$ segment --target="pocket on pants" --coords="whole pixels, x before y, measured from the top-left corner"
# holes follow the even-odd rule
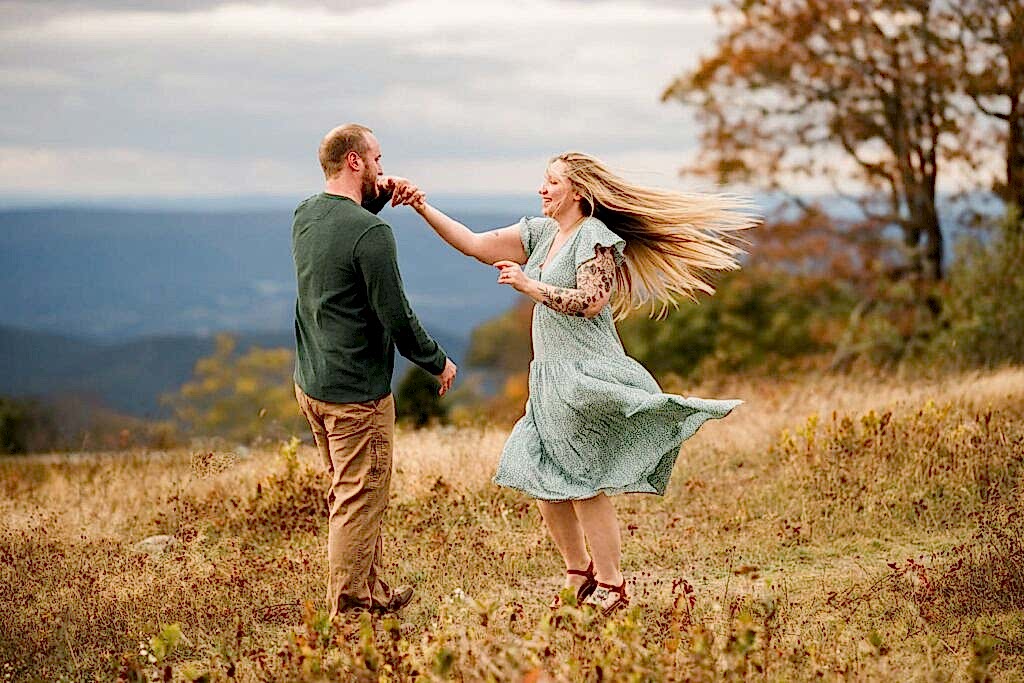
[[[378,431],[374,430],[371,435],[370,444],[370,451],[371,465],[367,477],[370,481],[379,482],[390,469],[391,459],[391,445],[386,437]]]

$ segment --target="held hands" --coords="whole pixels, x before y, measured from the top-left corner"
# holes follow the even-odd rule
[[[378,180],[378,190],[392,192],[391,205],[394,207],[402,205],[408,205],[420,211],[426,203],[426,195],[421,189],[406,178],[395,176],[381,176]]]
[[[524,292],[528,282],[530,281],[523,272],[520,265],[512,261],[505,260],[494,263],[494,265],[500,272],[497,281],[500,284],[504,284],[509,285],[519,292]]]
[[[439,395],[444,396],[450,388],[457,374],[457,367],[449,357],[446,361],[445,366],[441,374],[436,376],[440,382]]]

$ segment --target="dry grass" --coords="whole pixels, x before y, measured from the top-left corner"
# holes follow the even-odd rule
[[[559,582],[559,561],[530,500],[488,483],[506,433],[495,429],[448,428],[399,434],[393,495],[386,531],[390,576],[418,584],[419,598],[397,619],[327,624],[321,611],[324,568],[323,476],[312,448],[283,445],[279,452],[184,451],[67,457],[42,455],[0,462],[0,680],[344,680],[770,680],[1019,680],[1024,674],[1024,531],[1020,474],[1024,455],[1024,369],[925,380],[837,377],[742,381],[692,388],[686,393],[743,397],[748,403],[724,422],[709,425],[685,446],[666,499],[637,496],[617,499],[625,531],[625,566],[636,606],[620,618],[602,624],[568,606],[552,618],[544,606]],[[133,544],[153,534],[172,534],[178,542],[161,555],[137,554]]]

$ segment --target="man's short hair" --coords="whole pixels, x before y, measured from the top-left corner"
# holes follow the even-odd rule
[[[326,134],[319,147],[319,158],[325,177],[329,179],[339,173],[344,167],[348,153],[354,151],[363,158],[369,149],[369,142],[368,135],[372,133],[371,129],[360,124],[350,123],[335,128]]]

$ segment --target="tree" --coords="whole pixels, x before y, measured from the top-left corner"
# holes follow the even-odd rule
[[[0,397],[0,454],[22,454],[40,449],[42,447],[53,446],[53,433],[55,429],[46,410],[36,400]]]
[[[523,297],[507,311],[481,324],[472,331],[467,357],[467,365],[489,368],[509,373],[520,372],[529,365],[532,356],[531,337],[531,324],[534,307],[534,302]]]
[[[916,0],[730,0],[717,9],[729,26],[712,55],[668,86],[662,97],[695,106],[702,127],[700,159],[687,170],[709,175],[722,182],[744,181],[776,190],[793,181],[824,178],[842,195],[851,184],[869,190],[855,199],[866,217],[860,227],[878,231],[897,225],[907,254],[907,271],[935,280],[943,275],[943,237],[935,199],[940,164],[965,153],[959,143],[961,118],[956,107],[957,88],[951,73],[952,48],[945,21],[931,1]]]
[[[277,437],[304,432],[308,427],[297,406],[294,395],[292,372],[295,364],[291,350],[253,348],[243,355],[236,355],[236,340],[228,334],[217,335],[214,353],[196,362],[193,379],[182,386],[178,392],[163,399],[172,407],[176,418],[195,434],[223,436],[237,441],[248,441],[267,434],[268,429],[275,431]]]
[[[832,349],[843,327],[841,323],[850,307],[849,297],[842,289],[841,282],[754,265],[723,277],[717,285],[715,296],[673,310],[661,321],[638,315],[619,322],[618,329],[626,350],[657,376],[699,377],[724,372],[772,369],[776,371]]]
[[[411,366],[406,373],[400,383],[396,393],[396,411],[398,419],[407,419],[417,428],[425,427],[433,421],[439,421],[444,422],[447,418],[447,408],[438,393],[439,384],[435,377],[417,366]]]
[[[984,115],[1000,122],[1005,143],[1005,183],[997,183],[996,191],[1008,203],[1016,203],[1018,219],[1024,206],[1024,0],[960,0],[950,4],[948,11],[951,23],[957,26],[957,42],[960,58],[960,73],[967,93]]]

